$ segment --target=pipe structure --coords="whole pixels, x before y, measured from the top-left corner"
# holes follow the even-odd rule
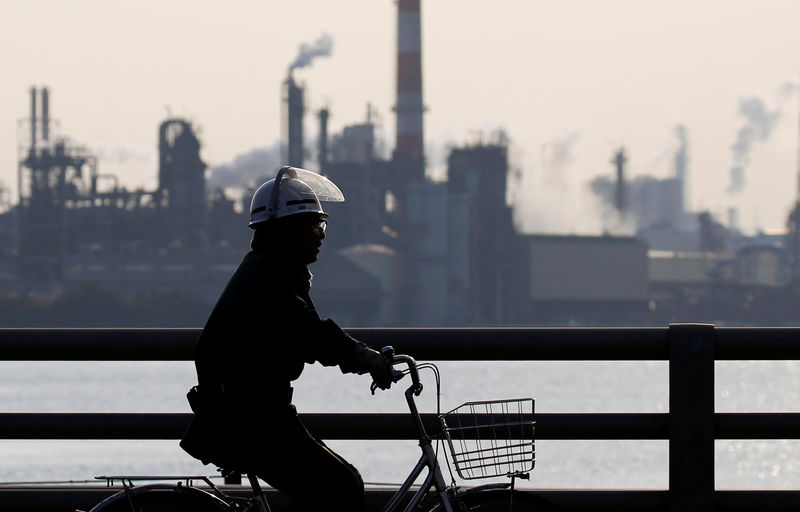
[[[41,92],[42,110],[42,137],[43,141],[48,142],[49,140],[49,92],[47,87],[43,87]]]
[[[30,106],[30,147],[31,149],[35,148],[36,144],[37,134],[37,112],[36,101],[37,91],[35,87],[31,87],[30,92],[31,101]]]
[[[328,132],[329,108],[323,108],[318,112],[319,124],[318,153],[318,163],[321,171],[327,166],[328,158]]]
[[[286,104],[287,140],[288,159],[287,164],[291,166],[300,167],[304,167],[303,118],[305,113],[304,98],[304,91],[302,86],[297,84],[290,71],[285,83],[285,100]]]
[[[680,196],[679,203],[681,214],[685,212],[686,198],[686,190],[688,161],[687,132],[686,126],[678,125],[675,130],[675,132],[679,140],[679,147],[674,156],[675,176],[678,181],[679,191]]]
[[[612,161],[615,165],[616,171],[615,194],[615,206],[620,216],[624,216],[626,204],[625,191],[625,180],[624,171],[627,160],[625,153],[624,148],[620,148],[615,155]]]
[[[792,283],[796,288],[800,282],[800,187],[800,102],[798,102],[798,117],[797,162],[797,192],[795,198],[794,210],[790,215],[792,231],[791,233],[792,237],[790,249],[790,255],[792,262],[791,277]]]
[[[396,141],[395,158],[402,162],[406,175],[403,181],[407,183],[424,180],[423,111],[421,49],[421,31],[420,0],[398,0],[397,61],[397,94],[395,110],[396,114]]]

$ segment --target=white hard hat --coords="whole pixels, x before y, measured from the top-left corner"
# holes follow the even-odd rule
[[[279,171],[276,177],[264,183],[256,190],[251,201],[249,226],[253,227],[259,223],[295,214],[312,212],[324,214],[320,201],[335,202],[343,202],[345,199],[340,189],[330,180],[311,171],[294,167],[284,166]]]

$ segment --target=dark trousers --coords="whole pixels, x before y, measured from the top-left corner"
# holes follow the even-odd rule
[[[259,460],[263,461],[257,472],[258,476],[273,487],[293,498],[293,510],[308,511],[332,510],[339,511],[363,511],[364,491],[364,484],[359,471],[308,431],[297,416],[291,405],[292,414],[271,423],[270,434],[266,441],[259,448]]]

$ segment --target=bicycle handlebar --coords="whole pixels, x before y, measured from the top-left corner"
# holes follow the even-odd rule
[[[412,387],[414,390],[415,395],[419,395],[422,390],[422,385],[420,381],[416,360],[409,355],[395,355],[391,364],[399,364],[404,363],[408,366],[409,374],[412,379]]]
[[[419,396],[422,391],[423,387],[420,381],[416,360],[410,356],[402,354],[395,355],[393,346],[386,346],[381,351],[382,356],[393,366],[399,364],[405,363],[408,367],[408,372],[412,379],[412,385],[409,389],[413,391],[416,396]],[[405,373],[393,369],[393,382],[397,382],[402,379]],[[378,386],[374,381],[370,387],[371,392],[373,395]]]

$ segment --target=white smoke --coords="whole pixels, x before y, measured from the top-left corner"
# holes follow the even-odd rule
[[[220,188],[225,189],[242,189],[258,185],[266,179],[275,175],[281,164],[280,155],[280,143],[276,143],[269,147],[256,148],[236,156],[232,162],[213,166],[210,171],[206,186],[210,189]]]
[[[155,161],[156,155],[154,151],[148,147],[132,145],[133,144],[117,144],[113,145],[92,145],[92,151],[99,160],[104,163],[118,164],[137,163],[149,163]]]
[[[294,69],[309,66],[315,57],[330,56],[333,48],[333,39],[331,35],[324,33],[316,41],[310,44],[306,43],[301,44],[298,54],[289,67],[290,71]]]
[[[609,161],[614,166],[611,175],[598,176],[589,182],[588,188],[591,192],[591,204],[594,209],[594,214],[600,223],[602,233],[617,236],[632,236],[636,229],[636,219],[633,206],[634,200],[632,193],[635,189],[632,185],[629,168],[626,164],[628,160],[624,146],[620,147]],[[617,160],[620,156],[623,160],[623,182],[618,184],[617,165]],[[622,187],[623,200],[622,211],[618,207],[617,195],[618,187]]]
[[[526,168],[517,179],[513,201],[515,226],[521,231],[527,233],[554,234],[602,234],[603,228],[601,216],[598,212],[601,206],[600,201],[591,191],[588,184],[580,179],[580,145],[583,135],[581,129],[570,129],[562,132],[541,146],[537,168]]]
[[[551,171],[557,170],[573,162],[575,158],[575,149],[582,135],[582,131],[579,128],[566,131],[559,136],[554,138],[551,142],[543,145],[541,153],[542,166]]]
[[[663,178],[674,177],[678,178],[685,177],[687,168],[688,158],[688,130],[684,125],[678,124],[669,129],[669,140],[660,141],[658,142],[660,149],[650,157],[642,159],[636,166],[641,174],[649,174]],[[663,135],[666,139],[667,132]]]
[[[732,153],[732,163],[730,171],[730,184],[727,192],[732,195],[740,193],[744,189],[745,179],[745,172],[750,163],[750,155],[753,148],[757,143],[762,143],[768,140],[781,116],[783,104],[797,89],[797,84],[790,82],[786,82],[779,87],[776,96],[775,107],[770,109],[765,100],[758,96],[752,96],[740,99],[738,114],[744,118],[744,125],[739,128],[735,141],[731,147]]]
[[[680,124],[672,128],[675,140],[667,144],[664,150],[651,160],[648,167],[660,166],[668,161],[674,166],[666,176],[660,177],[650,174],[634,177],[626,165],[623,187],[624,201],[624,212],[619,212],[616,206],[617,180],[615,175],[602,175],[595,178],[590,182],[590,187],[598,202],[598,215],[602,220],[604,232],[619,235],[632,235],[640,228],[645,229],[653,225],[672,225],[677,228],[681,227],[685,202],[685,185],[688,169],[688,131],[684,125]],[[675,206],[680,207],[677,212]]]

